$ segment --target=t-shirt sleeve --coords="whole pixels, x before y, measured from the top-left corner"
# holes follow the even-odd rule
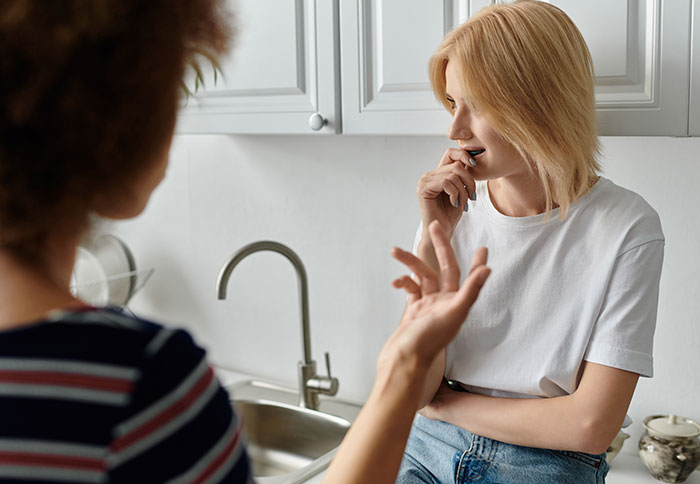
[[[146,347],[141,376],[134,389],[127,415],[114,429],[107,462],[109,469],[109,483],[209,482],[244,483],[251,482],[249,462],[245,452],[239,420],[233,411],[227,393],[221,386],[207,362],[204,350],[196,346],[189,334],[181,330],[162,329]]]
[[[645,377],[651,377],[653,373],[653,339],[656,322],[659,293],[659,285],[662,267],[664,248],[664,240],[653,240],[630,249],[618,256],[610,276],[609,283],[584,359],[588,361],[633,372]]]

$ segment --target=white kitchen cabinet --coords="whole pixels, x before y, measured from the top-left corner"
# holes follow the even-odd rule
[[[328,120],[318,133],[425,135],[444,135],[451,119],[432,94],[427,73],[428,60],[447,32],[492,2],[485,0],[238,0],[234,5],[240,30],[233,55],[223,63],[224,80],[214,86],[210,74],[204,90],[192,97],[182,111],[177,131],[181,133],[313,133],[308,120],[315,113]],[[549,0],[569,14],[587,40],[594,62],[598,119],[601,135],[660,135],[685,136],[689,134],[700,135],[700,42],[695,35],[695,75],[690,78],[691,0]],[[692,113],[687,105],[691,97]]]
[[[345,134],[445,134],[451,118],[433,94],[428,79],[428,59],[439,45],[447,32],[487,4],[489,0],[435,0],[407,2],[403,0],[341,0],[341,35],[343,130]]]
[[[693,0],[692,36],[691,57],[691,70],[690,101],[689,134],[692,136],[700,136],[700,0]]]
[[[203,63],[206,88],[190,97],[180,113],[177,129],[178,133],[336,133],[341,132],[337,35],[337,0],[239,0],[230,2],[235,14],[237,29],[234,52],[221,63],[222,73],[215,85],[211,67]],[[309,124],[310,117],[317,112],[327,123],[314,132]]]
[[[341,0],[343,111],[344,133],[419,134],[444,134],[450,118],[431,94],[427,73],[427,61],[447,31],[486,5],[490,1],[438,0],[410,3],[400,0]],[[690,0],[587,0],[550,0],[568,14],[580,29],[590,48],[594,62],[597,108],[601,135],[687,135],[688,57],[690,38]]]
[[[690,26],[691,0],[591,0],[584,2],[577,0],[551,0],[570,16],[582,33],[589,47],[594,63],[597,108],[600,133],[604,135],[662,135],[687,136],[689,73]]]

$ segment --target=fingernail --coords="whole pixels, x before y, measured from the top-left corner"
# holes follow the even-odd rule
[[[469,162],[474,168],[477,165],[473,158],[471,157],[469,157]]]
[[[465,204],[464,211],[464,212],[468,212],[468,204],[469,203]]]
[[[472,192],[471,196],[471,200],[476,201],[477,197],[477,194],[475,190],[474,192]]]

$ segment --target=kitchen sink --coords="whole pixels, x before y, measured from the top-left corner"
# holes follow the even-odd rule
[[[247,451],[251,460],[256,481],[261,484],[291,484],[302,483],[327,468],[343,438],[360,410],[360,406],[334,398],[320,398],[319,411],[298,407],[298,394],[295,390],[260,381],[246,381],[228,387],[237,413],[242,418],[247,440]]]

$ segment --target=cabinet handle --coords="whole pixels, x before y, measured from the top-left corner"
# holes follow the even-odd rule
[[[325,125],[328,123],[328,120],[319,113],[313,113],[309,119],[309,125],[312,130],[317,131],[321,129]]]

